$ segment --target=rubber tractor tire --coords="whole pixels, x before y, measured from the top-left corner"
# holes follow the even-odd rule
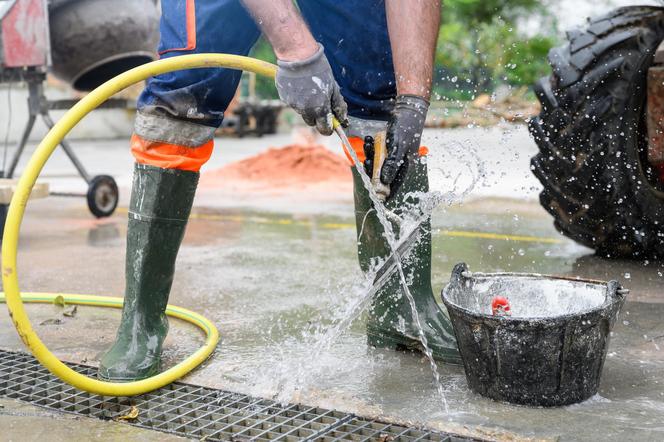
[[[604,16],[589,20],[588,28],[567,32],[568,44],[551,50],[549,56],[553,74],[536,82],[535,92],[542,106],[541,113],[529,122],[529,128],[539,148],[539,153],[531,159],[531,169],[544,186],[540,196],[541,205],[555,218],[554,225],[561,233],[606,257],[642,259],[664,257],[664,184],[660,180],[657,172],[647,161],[646,92],[648,70],[652,63],[655,51],[664,37],[664,8],[643,6],[620,8]]]

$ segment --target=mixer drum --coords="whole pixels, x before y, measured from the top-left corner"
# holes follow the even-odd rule
[[[77,90],[90,91],[111,78],[129,69],[154,60],[159,37],[159,11],[155,0],[52,0],[49,5],[49,19],[51,42],[53,73],[59,78],[69,83]]]

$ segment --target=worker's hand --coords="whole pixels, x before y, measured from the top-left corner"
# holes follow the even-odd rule
[[[390,195],[395,195],[407,172],[409,154],[416,154],[419,148],[422,134],[429,105],[428,101],[422,97],[414,95],[399,95],[396,99],[395,106],[388,122],[386,138],[387,157],[384,162],[381,170],[380,179],[384,184],[390,186]]]
[[[342,96],[338,85],[335,80],[330,66],[324,54],[323,46],[319,44],[318,50],[314,55],[307,59],[299,61],[284,61],[278,60],[278,69],[276,77],[276,85],[280,98],[302,116],[306,124],[316,127],[319,132],[324,135],[331,135],[333,131],[333,116],[337,118],[343,126],[347,125],[347,106]]]

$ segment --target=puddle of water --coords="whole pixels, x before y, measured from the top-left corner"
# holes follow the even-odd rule
[[[319,384],[322,372],[330,368],[327,353],[362,313],[370,302],[371,284],[375,276],[375,271],[369,273],[365,278],[340,291],[344,296],[339,297],[313,320],[305,325],[298,337],[270,346],[270,354],[279,355],[263,368],[253,382],[253,393],[271,391],[273,398],[284,403],[295,400],[313,386],[312,380]],[[435,209],[442,205],[448,206],[461,200],[470,192],[483,176],[483,164],[474,149],[454,143],[437,150],[437,155],[442,155],[460,162],[455,168],[444,162],[437,162],[449,167],[432,168],[438,182],[449,186],[446,192],[435,191],[417,196],[421,203],[418,207],[409,207],[396,222],[401,238],[405,238],[430,216]],[[428,345],[413,297],[408,287],[406,276],[398,259],[396,269],[399,275],[404,294],[408,299],[415,325],[434,379],[434,384],[446,415],[450,412],[445,396],[445,387],[441,381],[437,364]],[[388,213],[378,199],[363,168],[358,167],[364,183],[368,189],[379,219],[383,225],[387,241],[394,254],[399,245],[391,223],[388,219],[394,220],[394,214]],[[267,334],[268,340],[272,339],[273,327]],[[377,262],[376,269],[383,263]],[[353,156],[354,151],[349,149]]]

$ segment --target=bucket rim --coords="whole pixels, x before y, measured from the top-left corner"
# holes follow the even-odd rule
[[[500,323],[516,325],[536,321],[567,320],[583,318],[588,315],[596,314],[624,301],[629,291],[625,289],[615,280],[604,281],[595,279],[557,275],[553,275],[530,272],[470,272],[466,263],[459,263],[454,267],[450,281],[441,289],[441,298],[446,307],[451,308],[470,316],[484,320],[493,320]],[[572,313],[568,313],[561,315],[551,316],[509,317],[492,315],[471,310],[460,305],[449,298],[448,293],[453,286],[460,285],[462,281],[473,279],[477,280],[494,278],[495,277],[538,278],[538,279],[557,280],[590,284],[605,287],[606,293],[604,301],[598,306]]]

